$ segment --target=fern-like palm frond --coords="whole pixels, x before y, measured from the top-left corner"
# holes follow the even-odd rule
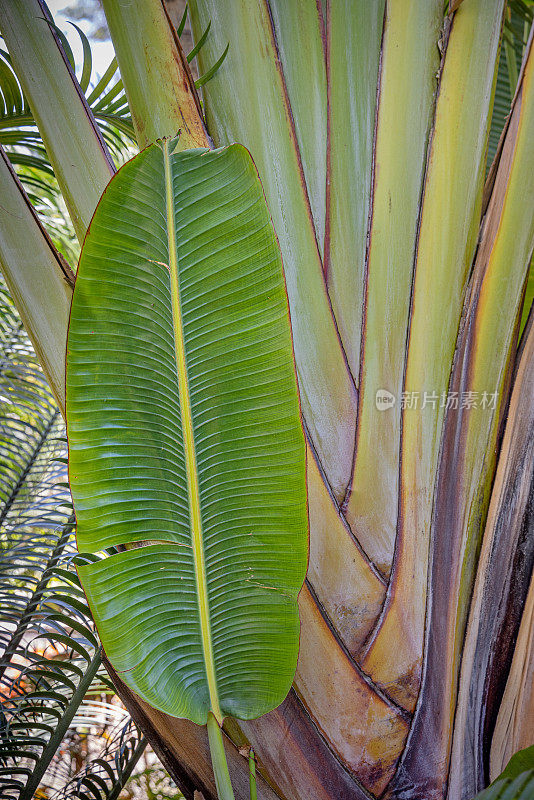
[[[510,0],[507,11],[503,33],[503,42],[499,62],[491,127],[489,136],[487,162],[489,168],[494,158],[499,140],[507,118],[510,112],[512,99],[515,91],[518,76],[525,48],[534,17],[534,2],[523,0]]]
[[[60,415],[23,328],[15,313],[4,287],[0,286],[0,300],[4,313],[0,321],[0,399],[2,410],[0,421],[0,526],[10,529],[12,519],[19,519],[21,507],[27,507],[29,498],[33,498],[54,447],[51,433],[60,434]]]
[[[206,72],[199,76],[197,66],[194,60],[200,52],[207,40],[211,27],[211,21],[209,21],[205,29],[201,35],[186,56],[187,61],[191,66],[191,72],[195,79],[195,86],[198,90],[212,79],[222,65],[228,53],[229,45],[225,48],[221,55],[211,67]],[[186,30],[187,36],[191,35],[188,16],[189,12],[188,4],[186,4],[182,15],[176,27],[176,31],[178,38],[182,37]]]
[[[63,211],[58,187],[29,104],[18,79],[11,57],[5,48],[0,47],[0,144],[6,151],[32,201],[44,215],[53,238],[55,225],[60,236],[66,231],[70,234],[70,221]],[[80,88],[86,97],[104,140],[118,168],[136,149],[134,130],[126,96],[115,57],[102,76],[94,75],[91,46],[87,37],[79,27],[72,23],[81,39],[83,56],[81,64],[76,72],[74,58],[68,40],[49,15],[48,19],[41,19],[43,25],[49,25],[53,28],[72,70],[76,74]],[[227,46],[214,64],[194,82],[198,89],[205,84],[217,73],[228,53]],[[187,55],[188,62],[193,62],[208,38],[210,27],[209,23],[203,34]],[[179,36],[183,33],[188,11],[187,6],[177,31]]]
[[[4,146],[17,170],[22,166],[35,168],[42,173],[40,188],[46,192],[48,188],[48,178],[53,176],[31,109],[18,80],[11,58],[6,49],[0,49],[0,144]],[[110,151],[119,165],[135,146],[133,126],[116,60],[114,58],[105,72],[92,83],[93,69],[90,43],[84,33],[75,25],[82,42],[83,61],[78,74],[79,82]],[[54,26],[73,71],[75,67],[71,49],[64,35]],[[42,25],[53,24],[43,18]]]
[[[28,101],[24,94],[9,53],[0,47],[0,141],[24,186],[30,200],[44,222],[54,244],[71,264],[77,262],[79,248],[68,213]],[[85,93],[102,135],[117,166],[123,163],[136,149],[132,123],[126,98],[115,58],[101,77],[94,75],[91,48],[89,41],[83,32],[75,25],[82,42],[83,60],[78,72],[79,89]],[[36,22],[51,26],[57,35],[73,73],[75,69],[72,52],[64,34],[49,20],[43,19]]]
[[[53,800],[67,800],[67,798],[80,798],[84,800],[116,800],[121,790],[129,779],[145,750],[147,745],[146,739],[141,735],[130,718],[126,723],[119,724],[100,737],[101,741],[105,742],[101,750],[93,754],[79,771],[72,777],[67,774],[73,760],[65,760],[56,770],[56,777],[64,784],[62,789],[50,795]]]
[[[60,741],[100,664],[99,645],[93,632],[84,597],[67,562],[74,555],[73,518],[66,478],[64,431],[59,413],[32,349],[3,285],[0,289],[0,395],[2,399],[0,422],[0,523],[2,531],[0,558],[0,698],[2,706],[0,732],[0,783],[3,797],[31,797],[55,751],[54,741]]]
[[[497,152],[499,141],[509,115],[517,83],[519,72],[534,19],[534,0],[509,0],[503,31],[503,43],[499,60],[492,117],[487,150],[487,170],[489,170]],[[526,288],[521,323],[521,332],[524,328],[534,300],[534,259],[531,266]]]

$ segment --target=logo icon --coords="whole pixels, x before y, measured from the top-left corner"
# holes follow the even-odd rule
[[[376,391],[375,399],[375,403],[377,410],[384,411],[394,406],[396,397],[392,393],[385,389],[380,389]]]

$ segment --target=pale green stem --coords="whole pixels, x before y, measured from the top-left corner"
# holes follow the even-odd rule
[[[37,216],[6,155],[0,146],[0,192],[1,202],[0,247],[0,268],[54,394],[63,414],[65,397],[65,361],[67,328],[74,276],[58,254]]]
[[[100,647],[93,657],[75,692],[72,697],[41,755],[29,779],[20,796],[20,800],[30,800],[34,797],[39,785],[71,724],[74,717],[86,694],[102,662],[102,651]]]
[[[230,778],[224,747],[221,729],[214,715],[209,711],[207,724],[208,736],[211,756],[218,797],[219,800],[235,800],[234,794]]]
[[[82,241],[102,192],[116,170],[97,125],[52,28],[45,19],[47,15],[41,0],[10,0],[0,3],[0,26],[5,43],[11,56],[17,77],[27,98],[71,217],[78,239]]]
[[[179,135],[178,150],[210,146],[202,118],[200,105],[189,70],[177,37],[169,21],[162,0],[144,0],[140,2],[122,2],[118,0],[103,0],[103,6],[128,100],[139,145],[143,147],[161,138]]]
[[[252,747],[249,751],[249,773],[250,795],[250,800],[257,800],[256,768],[255,761],[255,755]]]

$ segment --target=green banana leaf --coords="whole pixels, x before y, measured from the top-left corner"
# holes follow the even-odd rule
[[[502,774],[486,789],[477,795],[475,800],[531,800],[534,796],[534,745],[518,752],[511,758]]]
[[[67,416],[70,456],[70,481],[77,517],[79,550],[105,554],[101,559],[78,569],[106,654],[127,685],[151,705],[175,716],[205,724],[210,710],[220,723],[225,716],[252,719],[276,707],[288,693],[296,666],[299,640],[297,597],[305,576],[307,557],[307,522],[304,443],[301,429],[286,295],[279,251],[257,172],[248,151],[241,146],[173,153],[169,140],[150,146],[125,165],[110,182],[96,211],[83,247],[73,300],[67,349]]]

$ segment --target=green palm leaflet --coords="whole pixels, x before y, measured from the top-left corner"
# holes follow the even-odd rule
[[[287,302],[280,254],[257,172],[248,151],[242,146],[172,153],[172,144],[166,141],[148,147],[124,166],[110,182],[95,213],[83,247],[72,305],[67,351],[67,410],[71,487],[76,511],[79,550],[104,556],[78,569],[105,651],[126,684],[152,706],[203,725],[210,710],[220,722],[226,715],[250,720],[276,707],[289,691],[296,666],[299,642],[298,593],[304,580],[307,561],[307,519],[304,440],[301,428]]]

